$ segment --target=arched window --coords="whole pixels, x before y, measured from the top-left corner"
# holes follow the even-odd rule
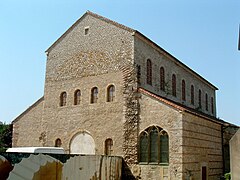
[[[98,89],[99,88],[96,87],[92,88],[91,93],[91,103],[97,103],[98,95]]]
[[[140,136],[139,151],[139,161],[142,162],[148,162],[148,150],[149,148],[148,144],[149,138],[148,138],[149,136],[148,132],[144,131],[145,132],[142,132]]]
[[[57,138],[55,141],[55,147],[61,147],[62,143],[60,138]]]
[[[149,163],[168,164],[169,162],[169,138],[167,132],[162,129],[162,128],[155,126],[151,126],[141,133],[139,139],[139,162],[145,163]]]
[[[176,76],[174,73],[172,76],[172,95],[176,97]]]
[[[81,100],[81,91],[79,89],[75,91],[74,96],[74,105],[79,105]]]
[[[66,106],[67,93],[66,92],[62,92],[60,96],[60,106]]]
[[[113,140],[110,138],[109,138],[105,140],[105,155],[112,155],[113,149],[112,150],[113,144]]]
[[[208,110],[208,94],[206,92],[205,97],[205,106],[207,112]]]
[[[152,63],[150,59],[148,59],[147,62],[147,78],[146,81],[147,79],[147,84],[152,85]]]
[[[186,101],[186,89],[185,80],[182,80],[182,100],[185,101]]]
[[[163,91],[165,91],[165,74],[164,69],[162,66],[160,69],[160,89]]]
[[[115,95],[115,86],[114,85],[110,85],[107,89],[107,102],[111,102],[114,101]]]
[[[200,89],[199,88],[198,97],[198,105],[201,110],[202,104],[202,93]]]
[[[211,98],[211,111],[213,115],[214,113],[214,100],[212,96]]]
[[[150,157],[149,158],[150,162],[158,162],[158,155],[159,151],[158,153],[159,147],[155,144],[158,144],[159,140],[158,139],[158,129],[155,127],[153,127],[149,133],[150,133],[149,140],[150,144],[149,142],[150,146],[149,151],[150,151],[149,153]]]
[[[191,104],[194,105],[194,87],[195,86],[191,85]]]
[[[160,135],[160,154],[161,154],[160,158],[160,162],[163,163],[168,163],[169,161],[169,141],[168,134],[164,131],[162,131]]]

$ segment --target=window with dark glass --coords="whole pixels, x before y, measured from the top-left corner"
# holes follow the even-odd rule
[[[214,113],[214,100],[212,96],[211,98],[211,111],[213,115]]]
[[[150,152],[150,156],[149,158],[150,162],[158,162],[158,152],[159,148],[158,145],[155,144],[158,144],[158,130],[157,128],[153,128],[150,132],[150,139],[149,137],[150,145],[150,149],[149,147]]]
[[[113,140],[110,138],[109,138],[105,140],[105,155],[112,155],[113,149],[112,150],[113,144]]]
[[[147,78],[146,81],[147,79],[147,84],[152,85],[152,63],[150,59],[148,59],[147,62]]]
[[[148,154],[148,151],[149,147],[148,142],[149,141],[148,138],[149,140],[148,136],[149,138],[148,134],[149,136],[148,132],[145,132],[145,130],[140,136],[140,146],[139,150],[140,148],[139,152],[140,150],[139,157],[139,161],[142,162],[148,162],[148,156],[149,158]]]
[[[79,105],[81,100],[81,91],[80,90],[76,90],[74,94],[74,105]]]
[[[142,163],[149,163],[166,164],[166,166],[169,162],[169,138],[167,132],[162,129],[162,128],[155,126],[151,126],[141,133],[139,139],[139,162]]]
[[[205,108],[207,112],[208,110],[208,94],[206,92],[205,97]]]
[[[62,143],[60,138],[57,138],[55,141],[55,147],[61,147]]]
[[[137,70],[137,81],[140,85],[141,83],[141,79],[140,81],[141,75],[141,66],[139,65],[136,66]]]
[[[169,161],[169,145],[168,134],[164,131],[160,132],[162,133],[160,136],[160,154],[161,154],[160,158],[160,162],[164,163],[168,163]]]
[[[194,105],[194,87],[195,86],[191,85],[191,104]]]
[[[115,95],[115,86],[114,85],[110,85],[107,89],[107,102],[111,102],[114,101]]]
[[[182,100],[185,101],[186,101],[186,89],[185,80],[182,80]]]
[[[172,76],[172,95],[176,97],[176,76],[174,73]]]
[[[84,32],[85,35],[88,35],[89,33],[89,27],[85,27]]]
[[[91,103],[97,103],[98,97],[98,89],[99,88],[96,87],[92,88],[91,93]]]
[[[67,93],[66,92],[62,92],[60,95],[60,106],[66,106]]]
[[[202,93],[200,89],[199,88],[198,99],[198,105],[201,110],[202,104]]]
[[[160,69],[160,89],[163,91],[165,91],[165,74],[164,69],[162,66]]]

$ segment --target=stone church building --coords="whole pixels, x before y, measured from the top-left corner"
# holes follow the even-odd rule
[[[88,11],[79,19],[50,47],[46,51],[47,59],[44,95],[24,112],[13,121],[13,146],[61,146],[69,153],[123,156],[135,176],[142,179],[218,179],[224,172],[224,152],[223,148],[224,138],[223,129],[225,122],[216,118],[216,87],[145,36],[137,31],[101,16]]]

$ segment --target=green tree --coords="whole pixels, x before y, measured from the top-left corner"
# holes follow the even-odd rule
[[[0,152],[5,152],[7,148],[11,147],[12,143],[12,124],[0,124]]]

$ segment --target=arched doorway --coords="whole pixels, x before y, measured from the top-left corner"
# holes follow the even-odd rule
[[[72,139],[70,143],[70,153],[73,154],[95,154],[95,144],[94,140],[90,134],[84,131],[84,132],[77,133]]]

